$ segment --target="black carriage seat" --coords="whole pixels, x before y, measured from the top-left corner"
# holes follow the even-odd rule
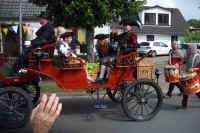
[[[31,51],[29,55],[29,59],[52,59],[54,54],[55,44],[47,44],[41,47],[42,48],[37,48]]]

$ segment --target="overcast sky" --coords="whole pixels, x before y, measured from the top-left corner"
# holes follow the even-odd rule
[[[149,6],[158,5],[165,7],[174,8],[178,8],[181,12],[183,15],[185,19],[186,20],[193,19],[191,18],[200,19],[200,8],[197,7],[200,7],[200,0],[147,0],[147,4],[145,5]]]

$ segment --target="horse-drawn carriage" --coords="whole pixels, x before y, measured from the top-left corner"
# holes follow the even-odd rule
[[[123,111],[129,119],[139,121],[144,121],[152,119],[159,111],[162,104],[162,92],[160,88],[157,83],[155,83],[153,79],[137,79],[137,75],[136,73],[137,69],[136,65],[148,55],[140,58],[134,58],[137,52],[133,52],[127,55],[119,57],[111,69],[108,80],[105,84],[97,84],[89,83],[87,79],[87,74],[84,66],[84,62],[79,58],[71,57],[67,57],[68,61],[74,60],[79,63],[74,66],[70,64],[66,64],[66,57],[60,54],[59,57],[61,63],[61,67],[57,67],[52,64],[53,55],[55,44],[49,44],[39,48],[35,49],[31,51],[28,55],[28,65],[24,68],[28,71],[20,75],[6,76],[1,73],[0,74],[1,87],[0,92],[0,126],[8,128],[15,128],[23,126],[27,121],[32,110],[34,104],[36,104],[40,96],[39,77],[38,75],[41,74],[45,75],[53,79],[59,87],[66,89],[91,89],[106,88],[109,97],[116,102],[120,102],[122,107]],[[3,55],[1,58],[1,67],[6,65],[6,59]],[[120,98],[117,97],[117,93],[121,93]],[[125,66],[123,62],[128,62]]]

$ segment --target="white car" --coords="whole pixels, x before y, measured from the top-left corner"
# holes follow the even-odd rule
[[[138,52],[139,50],[139,54],[145,54],[149,52],[151,49],[152,51],[152,52],[151,56],[154,57],[158,55],[168,55],[171,49],[171,46],[169,46],[166,44],[162,42],[141,42],[139,45]]]

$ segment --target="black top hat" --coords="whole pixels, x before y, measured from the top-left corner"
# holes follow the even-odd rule
[[[46,19],[49,19],[49,16],[47,12],[41,12],[41,13],[38,17]]]
[[[109,34],[99,34],[97,35],[93,38],[100,40],[104,40],[108,38],[109,38]]]
[[[63,33],[60,37],[60,38],[64,38],[63,39],[67,37],[71,37],[70,36],[72,37],[73,36],[73,32],[67,32]]]
[[[120,20],[122,21],[118,24],[123,25],[127,25],[140,27],[141,24],[140,24],[139,20],[135,19],[131,18],[133,19],[126,19]]]

